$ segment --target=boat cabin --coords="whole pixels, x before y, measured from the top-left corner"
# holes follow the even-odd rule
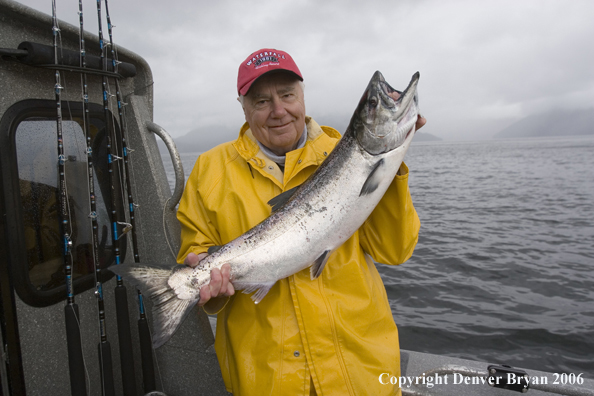
[[[132,286],[121,285],[107,267],[136,260],[174,265],[179,243],[179,225],[175,216],[175,207],[183,189],[183,169],[172,141],[163,129],[153,123],[153,82],[150,67],[140,56],[114,44],[118,63],[114,70],[111,48],[101,50],[98,35],[84,31],[85,67],[80,66],[80,27],[58,21],[57,47],[58,61],[54,56],[54,22],[52,17],[12,1],[0,0],[0,205],[2,212],[0,223],[0,316],[1,322],[0,395],[71,395],[71,374],[79,375],[84,394],[94,395],[112,387],[116,394],[139,395],[160,389],[172,395],[209,394],[226,394],[213,346],[214,339],[208,317],[197,308],[167,345],[155,350],[141,340],[150,329],[151,305]],[[160,138],[165,138],[176,166],[177,187],[172,195],[157,144]],[[84,75],[87,84],[86,105],[82,85]],[[87,15],[96,17],[97,9],[88,9]],[[74,306],[79,313],[72,323]],[[71,338],[72,326],[79,337]],[[62,117],[58,123],[58,106]]]

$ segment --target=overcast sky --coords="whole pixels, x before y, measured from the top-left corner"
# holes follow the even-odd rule
[[[151,66],[154,79],[155,121],[177,138],[197,128],[201,134],[222,134],[221,140],[234,139],[244,119],[237,97],[236,83],[238,66],[250,53],[261,48],[275,48],[287,51],[292,55],[304,75],[307,113],[321,124],[334,126],[342,132],[373,72],[379,69],[391,85],[400,90],[405,88],[414,72],[420,71],[419,95],[421,110],[429,121],[423,131],[447,139],[483,139],[525,116],[559,107],[572,109],[594,107],[594,0],[581,0],[383,1],[229,0],[225,1],[166,0],[108,0],[116,44],[140,54]],[[57,0],[58,18],[78,25],[78,0]],[[97,22],[95,0],[84,0],[86,29],[96,34]],[[21,0],[23,4],[51,14],[51,0]]]

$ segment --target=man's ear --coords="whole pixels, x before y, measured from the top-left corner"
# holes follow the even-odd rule
[[[241,98],[239,97],[237,97],[237,101],[241,104],[243,112],[244,112],[244,116],[246,123],[247,121],[247,116],[245,107],[243,102]],[[244,99],[245,101],[245,96]]]
[[[246,123],[247,121],[247,112],[243,103],[244,99],[245,101],[245,96],[244,96],[242,101],[242,98],[238,97],[237,100],[241,106],[242,111],[243,109],[243,118],[244,116]]]

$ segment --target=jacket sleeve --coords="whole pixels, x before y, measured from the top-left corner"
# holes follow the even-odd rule
[[[206,212],[204,204],[198,188],[200,180],[200,168],[201,158],[199,157],[193,170],[189,177],[177,211],[177,217],[180,223],[181,229],[181,246],[177,258],[177,262],[181,264],[189,253],[199,254],[207,251],[209,246],[220,245],[220,235],[210,220]]]
[[[209,219],[205,209],[203,201],[198,188],[200,177],[200,158],[199,158],[188,180],[178,208],[177,217],[181,226],[181,246],[177,258],[177,263],[182,264],[189,253],[193,253],[198,254],[207,252],[209,246],[220,245],[220,238],[219,234]],[[229,301],[231,297],[221,297],[212,299],[203,306],[204,311],[209,315],[216,314],[223,310]]]
[[[375,262],[394,265],[403,263],[410,258],[417,242],[420,225],[420,221],[413,205],[408,185],[408,168],[403,162],[398,172],[385,194],[369,217],[359,230],[360,236],[360,244],[364,251],[370,255]]]

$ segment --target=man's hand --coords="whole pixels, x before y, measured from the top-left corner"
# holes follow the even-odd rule
[[[425,125],[427,121],[423,116],[419,114],[417,120],[415,128],[415,130],[418,130]]]
[[[415,130],[418,130],[425,125],[427,121],[426,120],[423,116],[419,114],[418,117],[415,128]],[[400,93],[399,93],[395,91],[387,94],[394,100],[398,100],[400,97]]]
[[[233,285],[229,280],[230,276],[230,264],[224,264],[221,269],[215,268],[211,270],[211,279],[209,284],[204,286],[200,290],[200,301],[198,302],[198,306],[203,306],[210,300],[213,298],[233,295],[235,291]],[[184,264],[194,268],[199,265],[199,262],[209,255],[206,253],[202,253],[198,255],[190,252],[184,261]]]

